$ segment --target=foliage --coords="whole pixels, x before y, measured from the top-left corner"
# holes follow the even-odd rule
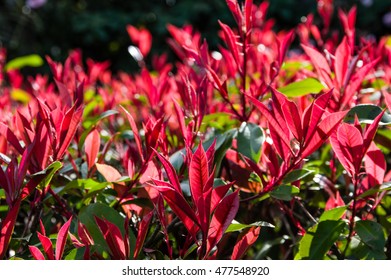
[[[319,1],[318,11],[323,23],[316,26],[310,19],[291,30],[275,33],[272,21],[265,18],[270,3],[255,4],[251,1],[226,0],[235,22],[231,26],[219,20],[221,44],[215,52],[192,26],[167,25],[171,38],[168,43],[179,60],[173,65],[165,55],[151,55],[154,38],[147,29],[129,25],[125,27],[132,45],[131,53],[139,68],[137,74],[111,73],[108,63],[88,59],[84,66],[81,50],[74,50],[63,64],[45,56],[54,79],[44,75],[24,76],[21,69],[40,65],[43,59],[37,55],[7,61],[5,48],[0,50],[0,258],[47,259],[385,259],[391,258],[390,235],[391,225],[390,168],[391,54],[390,37],[383,37],[378,41],[356,36],[355,23],[357,9],[337,12],[343,28],[339,35],[330,25],[334,7],[332,1]],[[296,37],[300,42],[300,49],[290,47]]]

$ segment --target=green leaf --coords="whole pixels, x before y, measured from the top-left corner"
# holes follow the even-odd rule
[[[337,207],[333,209],[323,212],[321,216],[320,217],[319,222],[330,220],[336,221],[340,220],[343,215],[344,215],[346,211],[348,206],[340,206],[342,207]]]
[[[334,243],[339,237],[341,233],[344,229],[346,225],[345,221],[338,220],[340,221],[327,220],[319,223],[309,229],[308,230],[301,240],[299,244],[299,249],[298,253],[295,257],[295,259],[305,259],[318,260],[323,259],[326,254]]]
[[[281,200],[290,201],[295,195],[299,194],[300,190],[300,189],[294,186],[288,185],[281,185],[277,187],[270,192],[270,196],[277,199]]]
[[[56,161],[51,164],[44,170],[34,174],[33,176],[45,174],[45,177],[40,183],[37,187],[38,189],[42,190],[48,186],[48,185],[51,181],[54,175],[58,170],[62,168],[62,163],[58,161]]]
[[[305,79],[291,83],[286,86],[277,89],[279,91],[288,97],[298,97],[303,96],[309,94],[318,94],[324,87],[317,79],[311,78],[307,78]]]
[[[262,131],[260,127],[256,124],[243,122],[240,127],[238,131],[237,138],[237,148],[238,152],[252,160],[257,163],[259,161],[261,154],[261,147],[264,140],[264,136]]]
[[[384,259],[386,257],[384,254],[384,249],[386,242],[384,233],[383,228],[379,223],[373,221],[365,220],[361,220],[356,222],[355,229],[362,242],[372,251],[374,255],[384,255]]]
[[[8,62],[5,66],[5,71],[20,69],[27,66],[33,67],[37,67],[42,66],[44,62],[42,58],[38,55],[36,54],[32,54],[26,56],[18,57]]]
[[[249,224],[234,223],[230,224],[226,231],[225,231],[226,233],[231,232],[240,231],[247,228],[254,227],[267,227],[274,228],[275,226],[267,222],[261,221],[257,221],[259,222],[256,222]]]
[[[369,104],[361,104],[363,105],[358,105],[350,109],[346,116],[344,120],[347,122],[353,123],[355,115],[357,115],[358,119],[359,119],[360,123],[368,123],[368,124],[372,123],[375,118],[382,112],[381,108],[375,105]],[[378,124],[383,125],[391,124],[391,115],[387,113],[385,113],[381,119],[380,123]]]
[[[288,184],[302,179],[306,177],[314,172],[313,170],[303,169],[297,169],[299,170],[294,170],[287,174],[283,180],[284,185],[285,184]]]
[[[84,259],[84,255],[85,249],[84,247],[82,248],[76,248],[71,250],[65,258],[65,260],[82,260]]]
[[[370,189],[366,191],[357,197],[357,199],[362,199],[366,197],[371,196],[377,193],[391,190],[391,182],[388,182]]]

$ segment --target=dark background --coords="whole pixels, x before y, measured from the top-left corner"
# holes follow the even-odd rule
[[[39,0],[34,1],[16,0],[0,0],[0,46],[7,47],[9,59],[19,56],[34,53],[42,55],[48,54],[55,60],[60,61],[64,60],[70,49],[81,48],[85,57],[90,57],[98,61],[111,60],[113,70],[123,70],[130,71],[136,69],[136,64],[127,52],[127,48],[131,43],[125,28],[127,24],[148,28],[153,33],[153,52],[160,53],[169,50],[165,41],[168,35],[166,24],[171,23],[177,26],[181,26],[186,23],[191,24],[204,35],[212,49],[219,43],[217,32],[219,28],[217,20],[233,25],[233,19],[224,0],[86,0]],[[336,6],[342,8],[346,11],[353,5],[358,5],[357,27],[360,34],[371,34],[377,37],[391,33],[391,0],[362,0],[358,1],[334,1]],[[297,25],[301,17],[311,12],[316,12],[316,0],[271,0],[268,16],[276,19],[276,30],[284,28],[291,28]],[[30,2],[46,2],[39,6],[35,7],[28,6]],[[333,21],[334,28],[340,28],[336,16]],[[261,2],[254,0],[255,4]]]

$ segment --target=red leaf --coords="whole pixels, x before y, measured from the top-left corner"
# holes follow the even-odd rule
[[[154,150],[159,159],[163,166],[166,172],[168,179],[174,188],[178,193],[182,193],[182,192],[178,177],[176,173],[175,169],[169,161],[170,160],[168,160],[155,150]]]
[[[119,180],[122,177],[118,170],[113,167],[109,165],[96,163],[97,170],[99,171],[106,180],[108,182],[115,182]]]
[[[301,118],[297,105],[292,101],[287,100],[282,106],[282,112],[283,110],[284,117],[289,128],[289,129],[295,138],[300,142],[302,141],[302,136],[303,138],[301,123]]]
[[[42,245],[44,251],[47,257],[47,259],[51,260],[55,260],[54,255],[53,245],[51,241],[48,237],[41,234],[42,233],[37,232],[37,235]]]
[[[211,221],[210,226],[208,233],[208,238],[207,255],[220,240],[222,237],[225,231],[231,223],[235,216],[239,208],[239,200],[238,191],[235,192],[225,197],[221,201],[216,208]]]
[[[224,198],[228,191],[233,185],[234,183],[232,182],[225,185],[220,186],[216,187],[212,190],[211,203],[211,210],[209,211],[213,212],[220,203],[223,198]]]
[[[378,126],[379,123],[385,112],[385,110],[383,110],[374,120],[371,124],[367,127],[363,137],[364,143],[364,152],[363,150],[364,154],[369,147],[376,133]]]
[[[343,111],[339,112],[333,113],[323,119],[318,125],[316,130],[311,139],[306,143],[302,153],[301,157],[304,158],[310,155],[316,150],[326,141],[333,131],[344,118],[348,111]]]
[[[93,245],[94,243],[93,239],[92,238],[87,229],[82,223],[78,222],[78,234],[80,239],[83,243],[84,244],[89,245]]]
[[[139,226],[135,249],[133,258],[134,257],[136,259],[140,252],[144,243],[145,239],[149,229],[149,225],[153,217],[154,212],[152,210],[151,212],[144,216]]]
[[[9,244],[16,220],[17,216],[18,215],[21,201],[19,198],[8,213],[5,218],[1,223],[0,238],[0,259],[3,259],[4,257]]]
[[[361,85],[364,79],[372,69],[380,60],[381,59],[380,57],[365,65],[355,72],[350,79],[349,82],[346,87],[341,104],[341,108],[344,108],[344,106],[349,106],[349,103],[352,102],[352,99],[355,94]]]
[[[225,42],[230,50],[238,67],[239,71],[240,73],[241,71],[240,55],[239,53],[238,46],[236,38],[236,36],[232,30],[228,25],[226,25],[219,21],[219,23],[223,31],[225,39]]]
[[[333,88],[333,83],[330,77],[331,73],[331,70],[327,61],[323,55],[316,50],[310,47],[303,45],[302,46],[302,47],[311,60],[316,70],[321,81],[329,88]]]
[[[124,107],[120,106],[120,107],[127,117],[130,125],[133,132],[137,148],[142,161],[144,161],[143,151],[142,146],[141,137],[140,137],[138,129],[133,117],[132,116]]]
[[[332,94],[333,90],[327,92],[318,96],[313,102],[306,110],[303,115],[302,122],[303,133],[305,136],[305,143],[309,142],[315,132],[318,125],[327,107],[329,101]]]
[[[337,48],[336,50],[334,63],[335,75],[339,88],[343,87],[345,83],[345,77],[348,70],[350,59],[351,61],[351,51],[346,37],[344,37],[341,43]]]
[[[92,169],[91,168],[95,163],[99,150],[100,146],[100,135],[97,129],[94,128],[88,135],[85,140],[85,152],[87,157],[87,161],[88,169]]]
[[[0,123],[0,134],[2,134],[12,146],[16,149],[19,154],[23,154],[24,149],[23,149],[14,133],[11,131],[7,125],[1,122]]]
[[[29,246],[29,250],[32,255],[33,256],[35,260],[45,260],[45,258],[41,251],[36,247],[34,246]]]
[[[194,229],[194,224],[200,226],[197,218],[194,212],[189,205],[183,196],[179,193],[173,188],[164,186],[154,186],[163,196],[165,200],[172,210],[179,218],[190,233],[194,235],[195,234]]]
[[[138,47],[143,57],[147,56],[150,51],[152,44],[152,36],[150,32],[146,29],[143,28],[139,29],[135,28],[134,26],[128,25],[126,28],[129,35],[134,44]]]
[[[338,142],[337,133],[335,132],[331,134],[330,141],[333,150],[335,154],[336,154],[338,159],[342,165],[349,174],[351,176],[352,176],[354,167],[351,164],[345,157],[344,155],[339,141]]]
[[[252,18],[253,0],[246,0],[245,3],[244,12],[245,20],[246,32],[249,32],[252,28]]]
[[[261,227],[252,227],[247,230],[239,235],[238,239],[234,247],[233,252],[231,258],[231,260],[238,260],[243,257],[243,256],[252,244],[255,243],[259,236]]]
[[[106,242],[111,252],[112,258],[114,259],[121,260],[125,260],[127,259],[127,255],[125,249],[125,245],[120,231],[118,227],[105,219],[100,219],[99,217],[95,217],[96,222],[100,230],[103,235]]]
[[[243,15],[241,11],[237,0],[226,0],[227,5],[233,15],[236,22],[239,28],[243,27],[242,26],[242,23]]]
[[[386,162],[384,156],[384,155],[374,142],[372,142],[368,150],[364,159],[366,174],[367,172],[370,187],[374,187],[383,183],[386,170]]]
[[[358,174],[362,160],[364,155],[363,142],[362,136],[359,130],[354,126],[344,123],[340,125],[337,131],[337,137],[339,144],[341,148],[342,154],[336,154],[339,160],[340,156],[344,156],[348,162],[352,165],[353,169],[353,174]]]
[[[278,58],[279,67],[283,66],[282,65],[288,49],[290,45],[294,39],[295,35],[295,31],[293,29],[286,34],[281,43],[279,43]]]
[[[264,104],[255,98],[249,95],[246,96],[250,99],[250,100],[269,122],[269,126],[273,127],[276,132],[280,137],[283,143],[289,148],[290,146],[289,139],[289,135],[286,135],[280,125],[272,114]]]
[[[58,233],[57,241],[56,242],[56,260],[60,260],[62,257],[65,247],[70,226],[72,219],[71,217],[60,229]]]
[[[61,159],[67,149],[75,134],[78,126],[81,122],[83,113],[83,109],[81,107],[75,108],[75,104],[72,108],[67,111],[63,119],[60,130],[60,138],[58,144],[57,159]]]
[[[196,203],[202,196],[207,182],[209,177],[208,163],[205,152],[201,142],[198,147],[191,160],[189,168],[189,178],[190,188],[192,195],[193,201]]]

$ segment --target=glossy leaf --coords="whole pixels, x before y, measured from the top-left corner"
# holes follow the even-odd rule
[[[58,233],[56,245],[56,259],[59,260],[61,259],[63,254],[66,243],[67,237],[72,219],[71,217],[60,229]]]
[[[240,231],[253,227],[267,227],[274,228],[275,226],[267,222],[261,221],[257,222],[255,222],[250,224],[232,223],[229,226],[225,232],[227,233],[232,232]]]
[[[208,235],[208,252],[217,244],[223,235],[226,230],[229,226],[234,218],[238,210],[239,206],[239,202],[238,191],[237,191],[225,197],[218,205],[215,210],[211,221],[209,230]]]
[[[300,190],[300,189],[294,186],[288,185],[281,185],[277,187],[270,192],[270,196],[277,199],[281,200],[290,201],[295,195],[299,194]]]
[[[345,118],[345,121],[348,122],[353,123],[354,121],[355,116],[357,116],[361,124],[362,123],[366,123],[370,124],[381,114],[383,110],[379,107],[375,105],[369,104],[360,104],[350,109]],[[387,113],[384,113],[379,123],[381,125],[386,125],[391,124],[391,115]]]
[[[290,172],[284,177],[283,182],[284,184],[288,184],[296,181],[301,180],[310,175],[314,172],[313,170],[305,169],[298,169]]]
[[[344,229],[346,225],[344,221],[325,220],[321,222],[310,228],[300,241],[298,254],[295,257],[295,259],[301,259],[320,260],[324,258],[326,254],[334,243],[339,237],[341,233]]]
[[[259,227],[251,227],[240,235],[234,247],[233,252],[231,256],[231,260],[237,260],[243,257],[243,256],[252,244],[254,244],[258,238],[259,237],[261,228]]]
[[[261,148],[264,141],[264,136],[262,131],[260,127],[256,124],[243,122],[240,127],[237,134],[237,143],[238,147],[237,148],[239,153],[247,157],[253,161],[257,163],[259,161],[261,154]]]
[[[100,145],[100,135],[97,129],[93,129],[88,135],[86,138],[85,143],[85,148],[84,148],[87,158],[87,163],[89,170],[94,165],[99,151]]]
[[[383,255],[385,259],[384,249],[386,242],[384,233],[383,228],[379,223],[373,221],[367,220],[361,220],[356,222],[355,229],[358,235],[363,243],[370,248],[370,250],[374,253],[378,255]]]
[[[310,94],[316,94],[320,93],[323,88],[324,90],[324,86],[317,80],[313,78],[307,78],[299,81],[293,82],[283,87],[278,88],[278,91],[290,98],[304,96]]]

